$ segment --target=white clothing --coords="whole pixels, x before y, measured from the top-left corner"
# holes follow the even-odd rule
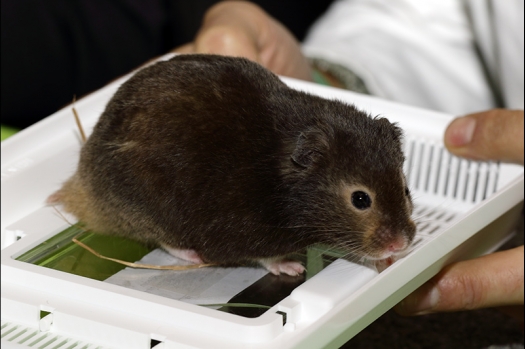
[[[498,106],[513,109],[524,109],[524,0],[340,0],[334,2],[329,9],[312,27],[303,44],[304,53],[308,56],[322,58],[345,66],[361,77],[372,94],[395,101],[447,112],[457,115],[490,109]]]

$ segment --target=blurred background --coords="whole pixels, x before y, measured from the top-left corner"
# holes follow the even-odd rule
[[[189,1],[173,0],[37,0],[1,0],[1,125],[19,128],[24,128],[51,114],[71,102],[74,95],[78,98],[103,86],[115,78],[132,70],[153,57],[161,55],[178,46],[193,40],[206,10],[219,1],[215,0],[195,0]],[[298,1],[260,0],[255,2],[290,29],[297,39],[302,40],[310,24],[325,11],[332,0]]]

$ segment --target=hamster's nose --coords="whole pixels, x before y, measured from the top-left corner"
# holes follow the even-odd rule
[[[403,250],[407,247],[407,243],[405,238],[401,236],[399,236],[392,242],[387,247],[390,252],[395,253]]]
[[[386,227],[380,227],[376,232],[377,239],[381,242],[382,247],[383,245],[384,250],[389,252],[394,253],[404,250],[407,246],[407,240],[402,233],[397,231],[394,229]]]

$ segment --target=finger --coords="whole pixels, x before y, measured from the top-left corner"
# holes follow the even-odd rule
[[[195,53],[210,53],[240,57],[244,57],[257,62],[259,61],[258,52],[255,40],[248,35],[245,31],[226,25],[222,26],[215,26],[203,29],[198,35],[195,40]]]
[[[223,1],[213,6],[206,12],[202,26],[195,39],[195,51],[201,53],[212,53],[233,56],[245,57],[258,63],[278,74],[307,80],[311,80],[311,70],[308,62],[302,53],[298,42],[288,30],[256,4],[243,1]]]
[[[231,1],[224,1],[212,6],[206,13],[204,17],[202,26],[195,39],[195,51],[199,53],[212,53],[226,55],[244,57],[258,62],[259,42],[259,38],[265,21],[266,15],[257,5],[247,2]]]
[[[444,140],[445,144],[450,151],[456,155],[477,160],[496,160],[523,164],[524,160],[524,114],[522,110],[515,110],[495,109],[484,112],[473,114],[458,118],[452,121],[445,133]]]
[[[437,312],[465,310],[500,306],[523,305],[524,290],[523,286],[524,280],[523,272],[524,252],[523,246],[509,250],[495,253],[472,260],[456,263],[444,269],[432,279],[402,301],[395,308],[397,312],[403,315],[416,315]]]
[[[195,48],[193,43],[188,43],[181,46],[175,48],[170,51],[171,52],[176,53],[187,54],[191,53],[195,53]]]

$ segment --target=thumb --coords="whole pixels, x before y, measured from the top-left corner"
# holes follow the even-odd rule
[[[194,53],[195,51],[194,44],[192,43],[186,43],[186,44],[179,46],[171,50],[170,52],[183,54],[187,54]]]
[[[194,43],[195,52],[200,53],[211,53],[232,56],[244,57],[254,61],[259,62],[260,44],[261,37],[265,29],[264,23],[267,21],[267,15],[261,8],[254,4],[248,2],[230,1],[217,2],[218,3],[210,8],[205,14],[202,25],[195,38]]]
[[[457,118],[450,123],[445,133],[444,140],[445,144],[450,152],[459,156],[476,160],[496,160],[523,164],[524,160],[524,114],[523,110],[516,110],[495,109],[487,111],[473,114]]]
[[[436,312],[465,310],[491,307],[515,305],[523,305],[524,289],[524,248],[521,246],[510,250],[494,253],[475,259],[449,265],[429,281],[406,298],[394,308],[401,315],[416,315]]]
[[[209,28],[205,28],[201,30],[195,40],[195,52],[204,53],[211,53],[231,56],[244,57],[253,61],[259,62],[259,54],[256,39],[247,33],[232,26],[226,25],[214,26]]]

